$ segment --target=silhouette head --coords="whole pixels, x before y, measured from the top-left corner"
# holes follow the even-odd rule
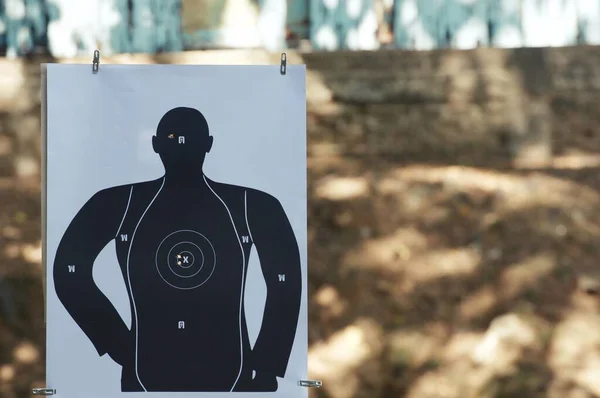
[[[180,175],[195,174],[202,169],[206,154],[210,151],[214,139],[209,133],[209,125],[201,112],[195,109],[186,107],[177,107],[166,112],[158,123],[156,135],[152,137],[153,150],[160,156],[167,173]]]

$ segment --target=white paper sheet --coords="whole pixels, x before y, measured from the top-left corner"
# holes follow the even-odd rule
[[[307,358],[306,119],[305,66],[288,64],[286,75],[280,75],[278,66],[100,65],[99,74],[92,74],[91,65],[47,65],[45,150],[45,246],[47,310],[47,387],[56,389],[60,398],[140,397],[149,391],[157,398],[179,396],[225,397],[262,396],[277,382],[271,397],[307,397],[306,388],[298,386],[298,381],[306,378]],[[259,392],[238,392],[255,388]]]

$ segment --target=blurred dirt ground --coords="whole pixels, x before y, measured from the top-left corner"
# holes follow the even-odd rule
[[[600,245],[600,145],[596,90],[600,89],[600,64],[596,48],[542,50],[450,52],[385,52],[370,54],[290,54],[289,62],[306,62],[308,67],[309,133],[309,374],[325,383],[322,389],[311,391],[312,397],[503,398],[511,397],[600,398]],[[1,62],[0,138],[0,397],[13,398],[30,396],[31,387],[44,386],[43,294],[41,277],[39,163],[39,60]],[[116,57],[113,62],[240,63],[278,62],[279,57],[245,51],[154,57]]]

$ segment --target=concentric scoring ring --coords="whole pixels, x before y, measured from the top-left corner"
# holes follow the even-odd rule
[[[161,277],[166,283],[175,288],[185,290],[193,289],[199,287],[208,281],[214,271],[216,264],[216,254],[213,246],[209,240],[203,235],[195,231],[189,230],[180,230],[172,233],[165,237],[158,247],[155,258],[155,265]]]

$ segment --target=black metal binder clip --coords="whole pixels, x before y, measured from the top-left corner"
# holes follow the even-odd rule
[[[287,58],[286,53],[282,53],[281,55],[281,59],[280,70],[281,75],[285,75],[287,70]]]
[[[56,394],[56,390],[55,389],[45,388],[36,388],[32,390],[33,395],[42,395],[46,396],[50,395],[54,395]]]
[[[94,53],[92,66],[92,70],[94,74],[97,74],[99,69],[100,55],[99,50],[95,50]]]
[[[318,380],[301,380],[298,382],[299,386],[311,388],[320,388],[322,385],[322,381]]]

